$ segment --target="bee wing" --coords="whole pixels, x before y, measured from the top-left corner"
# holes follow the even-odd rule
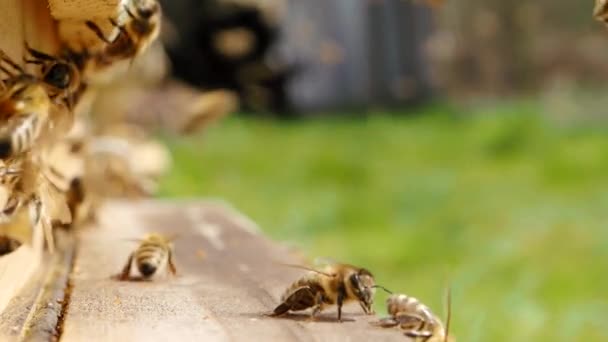
[[[44,213],[52,223],[55,219],[63,224],[70,224],[72,219],[70,210],[66,202],[65,194],[63,193],[48,180],[45,176],[41,174],[37,192],[44,209]]]
[[[70,144],[64,141],[54,143],[52,147],[45,151],[44,158],[45,169],[44,167],[45,176],[53,185],[62,191],[67,192],[69,190],[73,180],[83,175],[84,173],[84,157],[76,153],[71,153],[70,148],[71,148]]]
[[[378,320],[379,321],[370,322],[372,325],[381,327],[385,328],[392,327],[399,325],[399,322],[395,319],[391,317],[385,317]]]
[[[400,325],[402,329],[411,329],[416,327],[422,322],[427,321],[427,319],[421,315],[411,312],[401,312],[397,313],[394,319]]]
[[[332,258],[328,257],[318,257],[314,259],[313,264],[317,267],[324,267],[332,265],[340,264],[341,263]]]
[[[316,291],[308,286],[303,286],[297,288],[290,293],[283,301],[283,302],[276,307],[273,312],[274,315],[281,315],[290,311],[298,311],[307,309],[315,305],[315,299]]]

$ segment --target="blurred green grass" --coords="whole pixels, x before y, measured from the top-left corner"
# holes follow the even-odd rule
[[[345,117],[297,122],[281,122],[263,119],[230,118],[201,136],[184,139],[167,138],[175,159],[174,170],[163,180],[161,196],[208,196],[225,198],[253,219],[274,238],[300,247],[311,257],[327,257],[368,267],[375,273],[378,282],[396,291],[416,296],[444,318],[443,291],[448,279],[453,289],[453,332],[459,341],[608,341],[608,276],[608,141],[605,126],[560,128],[542,119],[533,101],[465,111],[441,105],[430,106],[407,116],[374,113],[364,118]],[[377,310],[383,313],[385,295],[378,295]]]

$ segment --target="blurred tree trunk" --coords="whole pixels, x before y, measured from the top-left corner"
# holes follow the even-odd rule
[[[423,46],[431,31],[431,18],[429,9],[411,2],[398,0],[368,1],[336,0],[332,1],[318,0],[301,1],[290,0],[283,26],[284,37],[281,42],[281,50],[289,60],[301,66],[301,71],[289,85],[292,104],[299,110],[322,110],[346,107],[365,107],[371,105],[401,105],[421,100],[430,94],[431,89],[426,60],[423,51]]]

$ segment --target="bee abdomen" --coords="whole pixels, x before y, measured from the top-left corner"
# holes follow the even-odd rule
[[[0,131],[0,158],[6,158],[29,150],[40,135],[42,130],[42,123],[36,114],[32,114],[28,115],[20,115],[9,122],[10,123]]]
[[[142,276],[146,277],[151,277],[156,272],[163,262],[168,256],[166,249],[162,245],[154,243],[145,243],[140,247],[139,247],[135,255],[137,267]]]

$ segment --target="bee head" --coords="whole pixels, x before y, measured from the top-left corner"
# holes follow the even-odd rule
[[[372,312],[372,306],[375,293],[375,283],[372,273],[365,269],[358,269],[360,270],[349,276],[349,283],[354,295],[355,295],[361,304],[365,311],[369,313]]]

